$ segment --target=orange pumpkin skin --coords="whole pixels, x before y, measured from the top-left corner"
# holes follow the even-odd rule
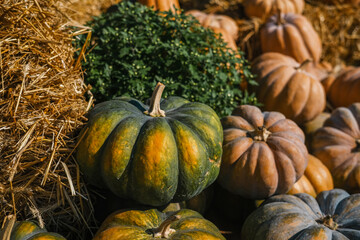
[[[175,9],[179,10],[180,8],[180,6],[178,0],[138,0],[138,2],[149,7],[154,7],[154,10],[164,11],[168,11],[170,10],[175,13],[176,12]]]
[[[315,198],[320,192],[333,189],[334,187],[332,176],[330,172],[326,166],[318,159],[314,155],[309,154],[309,160],[304,175],[296,182],[292,188],[288,193],[290,194],[303,193],[307,193]]]
[[[260,31],[260,36],[261,48],[263,52],[278,52],[292,57],[299,62],[303,62],[308,59],[311,59],[318,63],[322,53],[322,44],[320,38],[306,17],[299,14],[287,13],[289,14],[272,15],[267,21]]]
[[[326,120],[322,128],[318,129],[315,133],[313,143],[312,141],[313,154],[318,158],[329,168],[334,180],[334,186],[336,187],[345,189],[350,192],[360,192],[360,103],[354,103],[349,108],[341,107],[338,108],[333,111],[329,119]]]
[[[256,91],[259,102],[263,103],[264,110],[269,111],[277,111],[282,113],[287,117],[299,124],[312,120],[326,108],[326,99],[325,92],[321,83],[314,75],[304,70],[303,69],[304,65],[299,64],[292,58],[279,53],[265,53],[255,59],[252,65],[253,71],[257,76],[257,81],[259,85]]]
[[[308,160],[308,153],[304,141],[304,133],[293,121],[286,119],[284,115],[278,112],[262,112],[258,107],[247,105],[241,105],[234,110],[231,116],[224,117],[221,121],[224,129],[223,155],[218,180],[219,184],[230,192],[250,199],[263,199],[275,194],[286,193],[304,173]]]
[[[270,16],[277,13],[278,9],[282,13],[295,13],[300,14],[303,12],[305,4],[304,0],[244,0],[243,2],[245,13],[248,17],[256,17],[260,18],[264,20],[268,18]]]
[[[228,32],[233,39],[237,39],[239,29],[237,24],[234,19],[226,15],[210,14],[208,14],[198,10],[190,10],[186,12],[187,15],[191,15],[195,17],[200,23],[203,27],[210,28],[218,28],[223,29]]]
[[[351,66],[346,68],[339,72],[337,76],[333,79],[329,78],[328,81],[330,85],[328,88],[327,95],[329,101],[333,107],[341,107],[339,106],[347,107],[353,103],[360,102],[360,67]]]

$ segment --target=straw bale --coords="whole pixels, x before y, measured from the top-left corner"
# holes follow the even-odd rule
[[[48,230],[59,232],[69,239],[83,239],[84,234],[89,230],[93,221],[92,209],[86,187],[81,177],[80,172],[72,154],[76,146],[78,132],[86,120],[84,115],[92,104],[92,98],[87,99],[88,88],[84,84],[79,60],[73,58],[75,49],[71,43],[77,35],[89,32],[88,28],[80,26],[66,15],[61,1],[55,0],[3,0],[0,6],[0,165],[0,221],[11,215],[15,215],[18,220],[33,219],[46,226]]]

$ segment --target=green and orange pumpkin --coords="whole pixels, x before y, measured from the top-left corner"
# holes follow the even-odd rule
[[[109,216],[102,224],[93,240],[102,240],[109,239],[116,240],[125,239],[140,240],[163,239],[179,239],[198,240],[202,239],[211,240],[226,240],[215,225],[209,221],[205,219],[198,213],[192,210],[184,209],[173,212],[161,212],[155,209],[151,209],[144,211],[136,210],[118,211]]]
[[[65,240],[67,239],[58,234],[53,232],[49,232],[44,228],[39,227],[38,224],[35,223],[31,221],[18,221],[20,222],[15,222],[13,227],[12,228],[10,238],[9,240]],[[4,237],[6,236],[2,236],[0,233],[0,237]]]
[[[132,98],[120,98],[98,104],[91,111],[88,116],[88,122],[82,131],[76,157],[80,167],[86,179],[91,183],[100,187],[106,187],[119,197],[131,199],[143,204],[154,206],[161,206],[173,201],[178,202],[190,199],[199,193],[213,182],[218,177],[222,153],[222,144],[223,134],[220,119],[213,109],[202,103],[191,102],[179,97],[171,97],[161,102],[161,94],[165,86],[159,83],[156,87],[149,107]]]

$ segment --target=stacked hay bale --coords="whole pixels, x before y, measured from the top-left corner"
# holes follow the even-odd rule
[[[11,216],[16,216],[17,220],[35,220],[50,230],[59,232],[69,239],[85,239],[84,235],[94,225],[89,196],[77,165],[72,155],[76,147],[78,131],[86,120],[84,115],[92,104],[92,97],[86,98],[88,90],[83,81],[80,60],[74,58],[75,49],[71,43],[78,34],[86,34],[90,30],[77,23],[88,21],[92,15],[100,14],[101,8],[110,5],[115,1],[97,1],[97,6],[89,8],[83,6],[92,5],[94,1],[77,1],[73,4],[66,1],[44,0],[16,1],[4,0],[0,8],[0,118],[0,216],[1,222]],[[71,19],[76,15],[76,22]],[[85,8],[87,12],[80,14]]]

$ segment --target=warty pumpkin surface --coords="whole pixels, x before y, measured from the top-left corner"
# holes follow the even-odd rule
[[[279,14],[271,16],[260,30],[260,39],[262,52],[278,52],[292,57],[297,61],[301,63],[308,59],[311,59],[316,62],[319,62],[322,52],[322,44],[319,36],[305,16],[298,14],[287,13],[289,14]]]
[[[270,16],[275,14],[279,11],[282,13],[293,13],[300,14],[303,12],[305,4],[304,0],[244,0],[243,2],[245,13],[248,17],[257,17],[262,19],[265,20]]]
[[[262,112],[258,107],[247,105],[241,105],[234,110],[231,116],[228,116],[221,119],[224,131],[223,153],[220,172],[218,179],[219,184],[230,192],[246,198],[255,199],[262,199],[277,194],[286,193],[293,185],[304,173],[308,160],[308,153],[304,141],[304,133],[292,120],[286,119],[284,115],[278,112]]]
[[[268,199],[247,218],[242,228],[242,240],[268,240],[272,239],[281,240],[312,240],[316,239],[327,240],[333,240],[337,239],[346,240],[351,240],[360,239],[360,222],[359,224],[360,215],[359,211],[360,207],[360,194],[356,194],[350,195],[342,189],[336,189],[328,191],[323,191],[315,198],[305,193],[295,194],[296,195],[283,194],[274,196]]]
[[[333,80],[328,88],[327,97],[329,101],[333,107],[347,107],[353,103],[360,102],[360,67],[349,66],[338,73],[338,74]]]
[[[177,0],[138,0],[138,2],[146,6],[155,8],[153,9],[155,10],[164,11],[168,11],[170,10],[175,13],[176,11],[180,9],[179,1]]]
[[[306,71],[306,65],[311,62],[307,61],[301,64],[297,62],[291,57],[278,53],[271,52],[263,54],[256,58],[252,64],[253,72],[257,75],[256,80],[259,85],[256,89],[256,94],[260,103],[263,103],[264,110],[269,111],[277,111],[282,113],[288,118],[294,120],[298,125],[313,119],[325,109],[326,105],[326,97],[325,92],[321,83],[311,72]]]
[[[221,122],[214,110],[202,103],[189,102],[181,97],[170,97],[160,102],[161,94],[164,85],[158,84],[155,90],[149,107],[132,98],[121,98],[101,103],[95,106],[88,116],[89,121],[80,134],[82,138],[78,146],[76,158],[86,179],[94,185],[106,187],[119,197],[133,199],[143,204],[155,206],[164,205],[171,201],[180,201],[187,200],[199,193],[213,182],[218,176],[222,152],[222,142],[223,136]]]
[[[143,240],[151,239],[152,240],[162,238],[160,239],[187,240],[225,240],[216,226],[212,223],[204,218],[198,213],[192,210],[184,209],[174,212],[164,213],[154,209],[144,211],[134,210],[116,212],[108,217],[102,224],[93,240],[103,240],[107,239],[118,240],[122,239]]]
[[[58,234],[57,233],[49,232],[45,229],[44,228],[40,228],[37,224],[31,221],[19,221],[21,222],[16,222],[13,227],[11,233],[10,240],[66,240],[65,238]]]
[[[333,177],[335,187],[343,188],[350,192],[360,192],[360,103],[354,103],[348,108],[342,107],[336,108],[325,122],[322,128],[320,128],[315,132],[312,143],[313,154],[323,162],[329,169]]]
[[[304,174],[294,185],[287,194],[306,193],[314,197],[316,197],[320,192],[325,191],[332,190],[334,187],[332,176],[328,168],[318,159],[314,155],[309,154],[309,158],[307,166]]]

